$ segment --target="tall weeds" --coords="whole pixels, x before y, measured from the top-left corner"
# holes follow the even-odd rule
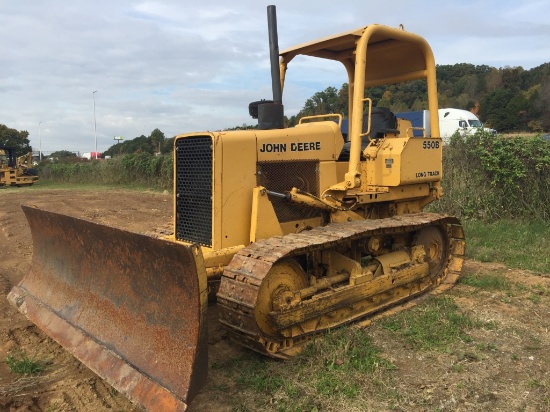
[[[40,170],[41,179],[59,182],[104,184],[109,185],[142,185],[162,189],[171,189],[173,180],[173,160],[171,154],[156,156],[146,153],[137,153],[109,159],[86,161],[72,161],[48,163],[43,165]]]
[[[430,208],[461,217],[467,217],[492,221],[503,219],[550,220],[550,144],[537,137],[532,138],[516,137],[510,138],[482,133],[464,138],[453,136],[450,144],[443,149],[443,179],[444,197]]]
[[[478,133],[465,138],[455,135],[443,150],[443,181],[444,195],[443,199],[430,205],[430,210],[444,212],[455,216],[494,221],[502,219],[550,220],[550,143],[538,137],[516,137],[510,138],[482,133]],[[125,155],[108,160],[47,163],[41,167],[41,178],[58,182],[85,183],[112,185],[141,185],[164,189],[172,189],[173,175],[173,160],[171,154],[156,156],[146,153]]]

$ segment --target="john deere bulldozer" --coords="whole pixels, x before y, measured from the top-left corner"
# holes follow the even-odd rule
[[[31,271],[8,298],[40,328],[130,399],[151,411],[184,410],[206,381],[208,342],[206,319],[209,294],[217,297],[219,320],[235,343],[274,358],[287,358],[298,352],[311,337],[332,328],[398,308],[418,297],[448,290],[460,275],[465,245],[462,227],[456,218],[422,211],[427,204],[442,197],[442,143],[439,132],[435,63],[432,52],[426,40],[401,28],[372,25],[278,51],[275,8],[270,5],[268,14],[273,100],[257,100],[248,107],[251,114],[259,120],[257,130],[188,133],[177,136],[174,143],[174,234],[165,239],[150,238],[33,207],[24,207],[33,237],[34,253]],[[289,63],[299,55],[341,62],[349,77],[349,128],[343,132],[343,116],[331,113],[301,119],[297,126],[284,128],[282,92]],[[415,138],[411,122],[395,118],[389,110],[374,107],[365,89],[421,79],[426,85],[432,135]]]

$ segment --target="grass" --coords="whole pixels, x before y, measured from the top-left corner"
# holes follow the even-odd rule
[[[491,273],[489,274],[471,274],[464,276],[459,279],[459,283],[461,283],[470,286],[487,291],[509,291],[511,288],[511,284],[504,276],[497,274]]]
[[[248,352],[236,358],[225,358],[212,364],[214,379],[218,384],[212,388],[224,396],[229,392],[237,394],[230,399],[232,410],[239,411],[265,410],[288,411],[349,410],[368,410],[372,405],[373,400],[388,405],[399,405],[407,400],[395,379],[396,367],[383,353],[370,337],[371,329],[344,327],[329,331],[312,340],[300,355],[284,362],[268,359]],[[494,329],[494,323],[480,321],[461,311],[452,299],[447,297],[431,297],[414,308],[381,321],[374,326],[389,331],[389,339],[403,340],[410,351],[436,351],[446,353],[455,353],[457,357],[452,363],[451,369],[457,373],[466,372],[468,362],[481,362],[483,357],[475,353],[491,354],[497,351],[497,346],[491,342],[475,342],[468,334],[475,328]],[[485,287],[507,288],[501,284],[493,279]],[[474,279],[473,283],[485,285],[485,281]]]
[[[52,402],[45,410],[45,412],[53,412],[60,411],[63,405],[59,402]]]
[[[70,190],[103,192],[113,190],[121,190],[136,191],[140,192],[145,191],[163,193],[165,189],[152,185],[145,185],[137,183],[123,184],[118,185],[112,184],[86,183],[78,183],[60,182],[42,179],[32,186],[22,187],[11,187],[5,186],[0,189],[0,195],[3,193],[16,193],[23,190],[31,191],[50,190]]]
[[[461,312],[452,299],[445,297],[432,297],[423,304],[411,310],[402,312],[382,322],[383,328],[392,332],[403,340],[415,350],[425,350],[448,351],[451,345],[456,342],[468,342],[472,340],[467,333],[469,329],[484,327],[493,328],[494,325],[476,320]]]
[[[328,332],[323,336],[313,341],[297,359],[308,371],[315,371],[312,383],[318,394],[342,396],[349,399],[354,399],[360,394],[364,375],[372,375],[379,370],[394,370],[394,366],[380,355],[380,349],[375,346],[364,329],[348,328],[342,328],[337,330]]]
[[[321,360],[323,361],[325,370],[340,370],[346,373],[360,372],[365,373],[373,373],[377,368],[382,367],[386,369],[392,369],[392,365],[379,356],[380,351],[372,342],[370,338],[364,329],[345,328],[329,331],[321,338],[314,340],[298,358],[298,362],[304,362],[311,365]]]
[[[44,371],[47,364],[46,360],[38,360],[30,357],[26,355],[26,353],[22,351],[20,351],[10,354],[6,357],[5,362],[8,366],[11,372],[26,375],[36,375]]]
[[[216,381],[232,382],[235,387],[231,392],[240,394],[234,400],[233,410],[254,410],[265,409],[285,411],[305,411],[320,410],[321,405],[329,410],[352,409],[365,404],[373,386],[379,386],[376,391],[383,397],[386,391],[384,383],[392,378],[388,374],[396,368],[381,356],[381,350],[374,345],[366,330],[348,327],[330,331],[312,340],[300,355],[284,362],[267,359],[259,355],[248,353],[242,356],[213,363],[212,368],[224,376]],[[220,391],[225,393],[230,389],[225,385],[218,385]]]
[[[500,262],[511,268],[525,269],[544,274],[550,274],[550,255],[547,248],[550,243],[550,222],[517,222],[507,220],[493,223],[471,220],[466,220],[463,224],[466,235],[467,249],[467,257],[483,262]]]

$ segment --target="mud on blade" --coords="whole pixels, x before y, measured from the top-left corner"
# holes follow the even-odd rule
[[[207,339],[206,320],[207,292],[206,277],[200,247],[190,247],[93,223],[83,220],[22,205],[30,226],[33,240],[33,258],[31,270],[18,286],[14,287],[8,297],[29,319],[96,373],[129,398],[149,410],[183,410],[205,382],[207,371]]]

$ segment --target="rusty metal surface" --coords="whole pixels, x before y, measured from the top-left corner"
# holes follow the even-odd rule
[[[207,339],[206,320],[207,294],[206,277],[200,249],[128,232],[55,213],[23,206],[31,229],[33,241],[33,258],[31,271],[10,294],[9,299],[37,325],[91,369],[132,400],[149,410],[183,410],[205,382],[207,373]]]
[[[419,213],[383,219],[336,223],[295,234],[275,237],[254,243],[238,252],[232,261],[225,269],[218,294],[218,303],[221,323],[228,331],[230,337],[247,347],[269,356],[285,358],[289,356],[284,352],[292,353],[292,346],[300,344],[306,340],[306,336],[295,338],[291,341],[276,341],[263,335],[255,321],[254,308],[257,302],[260,285],[273,265],[282,259],[316,251],[330,249],[349,241],[377,235],[397,235],[401,233],[414,231],[426,227],[439,226],[449,234],[448,243],[449,254],[446,258],[446,263],[439,273],[435,276],[429,293],[437,294],[452,287],[460,275],[464,252],[464,235],[458,219],[441,214],[427,213]],[[387,306],[381,305],[377,310],[383,309]],[[406,300],[401,305],[407,305]]]

